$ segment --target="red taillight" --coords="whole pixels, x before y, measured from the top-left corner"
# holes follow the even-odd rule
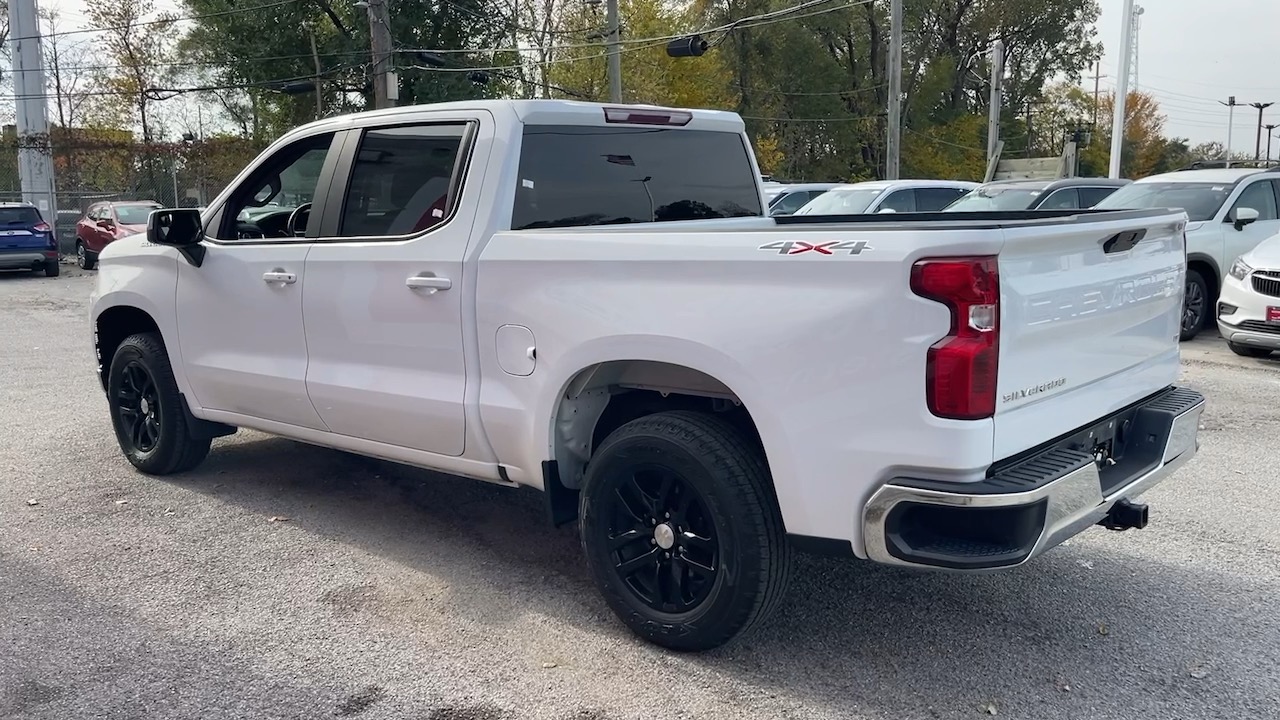
[[[928,408],[935,416],[952,419],[972,420],[990,417],[994,414],[997,391],[997,372],[999,345],[999,276],[996,256],[977,256],[927,259],[914,263],[911,274],[911,289],[915,294],[945,304],[951,311],[950,334],[928,349],[926,376]]]
[[[42,221],[38,223],[34,226],[34,230],[41,232],[48,232],[52,230],[51,226],[47,223]]]
[[[687,125],[692,119],[692,114],[686,111],[653,109],[645,108],[606,107],[604,110],[606,122],[617,123],[680,126]]]

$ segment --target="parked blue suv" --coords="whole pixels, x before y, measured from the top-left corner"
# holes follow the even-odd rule
[[[28,203],[0,203],[0,270],[25,269],[36,271],[43,270],[46,276],[53,277],[60,273],[58,242],[51,226],[44,221],[36,207]]]

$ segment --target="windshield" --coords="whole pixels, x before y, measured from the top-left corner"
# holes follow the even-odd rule
[[[970,192],[944,209],[948,212],[995,211],[1022,210],[1029,208],[1043,192],[1039,189],[1016,189],[980,188]]]
[[[812,200],[795,212],[796,215],[836,215],[861,214],[865,212],[876,198],[883,192],[883,188],[855,188],[851,189],[836,189],[830,190]]]
[[[159,207],[158,205],[122,205],[116,207],[116,213],[121,224],[126,225],[146,225],[151,212]]]
[[[1232,191],[1233,185],[1229,183],[1200,183],[1180,182],[1158,183],[1132,183],[1116,191],[1095,205],[1099,209],[1131,209],[1172,208],[1184,210],[1191,221],[1204,221],[1212,219]]]

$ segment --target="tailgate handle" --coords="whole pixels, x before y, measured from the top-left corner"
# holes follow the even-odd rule
[[[1121,232],[1103,241],[1103,251],[1107,254],[1119,252],[1126,252],[1134,248],[1145,237],[1146,229],[1141,229]]]

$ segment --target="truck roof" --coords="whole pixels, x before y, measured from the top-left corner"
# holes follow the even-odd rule
[[[677,128],[741,133],[746,126],[737,112],[702,109],[679,108],[638,104],[619,104],[547,99],[481,99],[405,106],[357,112],[314,121],[293,130],[287,136],[305,135],[328,128],[336,129],[388,121],[405,121],[451,111],[487,111],[500,118],[506,116],[523,124],[538,125],[560,124],[604,127],[614,124],[636,125],[643,124]]]

